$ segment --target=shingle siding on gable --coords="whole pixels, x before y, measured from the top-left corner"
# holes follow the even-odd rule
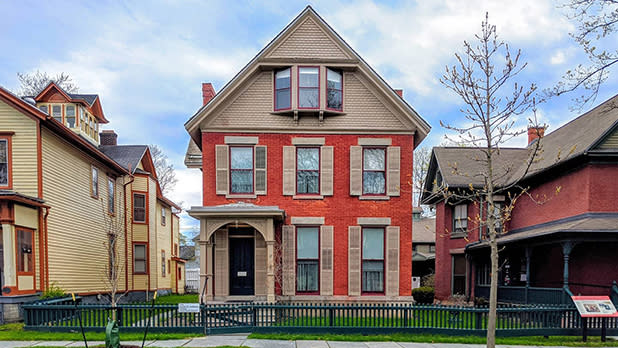
[[[266,71],[258,74],[238,96],[224,109],[213,117],[212,122],[207,124],[204,128],[263,128],[267,129],[278,128],[325,128],[346,130],[352,127],[356,129],[365,129],[404,130],[404,125],[386,105],[367,87],[363,79],[358,72],[344,73],[344,109],[345,115],[335,116],[325,116],[324,121],[320,124],[317,116],[300,116],[298,123],[294,121],[292,116],[278,115],[273,115],[273,95],[272,72]]]
[[[318,58],[331,58],[348,59],[350,58],[330,37],[326,35],[312,19],[307,19],[283,42],[268,55],[269,58],[295,58],[299,57]]]

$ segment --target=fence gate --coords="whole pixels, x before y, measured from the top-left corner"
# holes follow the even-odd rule
[[[212,305],[202,306],[202,319],[205,329],[205,334],[240,333],[251,332],[257,321],[257,312],[255,306],[250,303],[244,303],[242,304],[232,304]]]

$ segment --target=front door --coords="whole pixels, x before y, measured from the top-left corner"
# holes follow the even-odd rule
[[[230,238],[229,241],[230,268],[230,295],[254,295],[254,238]]]

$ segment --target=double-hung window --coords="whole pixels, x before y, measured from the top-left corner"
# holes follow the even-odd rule
[[[280,110],[291,109],[291,68],[288,68],[275,72],[275,111]]]
[[[0,187],[5,188],[9,188],[11,185],[11,140],[10,135],[6,137],[1,137],[0,140]]]
[[[138,193],[133,193],[133,222],[142,223],[146,222],[146,195]]]
[[[494,202],[494,213],[493,211],[494,223],[495,229],[498,234],[501,234],[503,229],[503,225],[502,216],[503,218],[502,212],[503,204],[499,202]]]
[[[93,166],[91,168],[91,195],[94,199],[99,197],[99,191],[98,178],[99,172],[97,168]]]
[[[42,112],[48,113],[48,105],[40,105],[39,108]]]
[[[299,78],[298,85],[298,105],[299,109],[315,109],[319,108],[319,67],[298,67],[298,74]]]
[[[320,163],[320,149],[316,147],[314,148],[305,148],[299,147],[296,149],[297,163],[297,171],[296,175],[297,189],[297,194],[320,194],[320,169],[319,171]]]
[[[165,277],[166,275],[166,257],[165,250],[162,250],[161,253],[161,267],[162,277]]]
[[[232,146],[230,149],[230,192],[234,194],[253,193],[253,180],[254,176],[253,169],[254,165],[253,156],[253,147]]]
[[[166,224],[166,212],[165,207],[161,207],[161,225],[165,226]]]
[[[58,121],[58,122],[62,123],[62,106],[60,105],[52,105],[52,117]]]
[[[34,273],[33,252],[33,231],[28,229],[20,228],[17,231],[17,252],[18,256],[17,265],[17,273]]]
[[[134,272],[136,274],[143,274],[147,273],[147,255],[146,244],[133,244]]]
[[[297,239],[297,258],[296,262],[297,266],[297,275],[296,288],[297,292],[312,293],[317,293],[319,290],[319,227],[296,227]]]
[[[384,195],[386,192],[386,148],[363,148],[363,195]]]
[[[457,236],[461,236],[467,234],[467,225],[468,219],[467,208],[467,204],[460,204],[453,207],[453,235]]]
[[[75,127],[76,119],[76,110],[74,105],[67,105],[66,107],[65,114],[65,118],[66,124],[69,128],[73,128]]]
[[[385,232],[384,228],[362,228],[362,292],[367,293],[384,293],[384,236]]]
[[[465,256],[461,254],[452,255],[452,295],[464,295],[466,288],[466,263]]]
[[[327,69],[327,108],[339,111],[342,111],[343,89],[342,79],[342,75],[340,71],[336,71],[331,69]]]
[[[108,178],[108,213],[110,214],[114,214],[115,212],[115,182],[112,178]]]

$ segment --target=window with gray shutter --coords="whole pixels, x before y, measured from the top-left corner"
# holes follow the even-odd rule
[[[321,255],[321,260],[320,264],[321,268],[320,278],[321,282],[320,290],[320,294],[324,296],[329,296],[333,295],[333,265],[334,261],[333,257],[333,226],[321,226],[321,237],[320,241]]]
[[[362,193],[362,184],[363,186],[362,177],[362,146],[351,146],[350,149],[350,195],[355,196],[360,196]]]
[[[360,296],[361,290],[361,226],[349,226],[348,235],[349,233],[348,256],[349,257],[348,264],[348,296]]]
[[[386,228],[386,253],[387,251],[386,260],[386,296],[399,296],[399,248],[400,228],[397,226],[390,226]]]
[[[229,147],[226,145],[215,145],[215,154],[216,176],[216,194],[222,194],[224,195],[228,193],[229,165]]]
[[[256,146],[255,149],[255,193],[259,195],[263,195],[267,194],[267,146]]]
[[[284,225],[282,231],[282,246],[283,252],[282,259],[283,275],[282,294],[285,296],[290,296],[295,295],[295,280],[296,276],[295,263],[295,230],[293,225]]]

